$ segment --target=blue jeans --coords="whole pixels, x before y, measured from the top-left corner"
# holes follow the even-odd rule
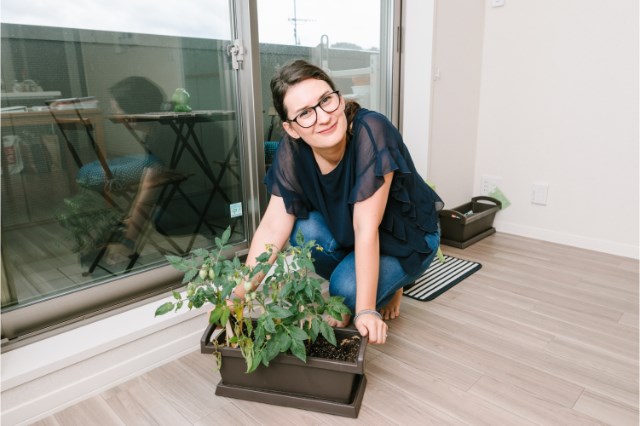
[[[318,274],[329,281],[329,290],[330,294],[344,297],[344,302],[354,313],[356,298],[356,288],[355,255],[354,251],[342,248],[333,237],[323,216],[319,212],[311,211],[308,219],[297,219],[290,238],[290,244],[296,245],[295,237],[298,231],[301,230],[305,241],[315,240],[317,244],[323,247],[323,251],[314,251],[314,265]],[[426,241],[432,252],[422,264],[421,272],[410,275],[405,272],[397,258],[386,255],[380,255],[378,285],[376,303],[376,309],[380,309],[388,304],[398,289],[414,282],[430,265],[436,255],[440,240],[440,232],[434,232],[425,236]]]

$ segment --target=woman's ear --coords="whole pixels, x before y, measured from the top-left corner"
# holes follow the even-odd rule
[[[298,132],[296,132],[289,122],[283,122],[282,124],[283,128],[287,133],[289,136],[295,139],[300,139],[300,136]]]

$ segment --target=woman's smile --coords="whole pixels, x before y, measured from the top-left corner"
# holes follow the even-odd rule
[[[332,133],[337,127],[337,122],[336,122],[328,128],[317,132],[318,133],[324,135],[326,135]]]

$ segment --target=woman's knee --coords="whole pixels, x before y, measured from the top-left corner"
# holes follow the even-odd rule
[[[294,227],[290,236],[290,244],[294,246],[299,245],[297,241],[297,236],[300,231],[305,242],[312,241],[323,248],[326,252],[331,253],[337,249],[337,244],[323,216],[319,212],[311,211],[307,219],[300,219],[296,220]]]
[[[338,296],[344,298],[344,303],[352,312],[355,310],[356,298],[356,285],[355,281],[348,282],[339,280],[332,279],[329,280],[329,294],[332,296]]]
[[[353,253],[350,253],[339,263],[331,275],[329,282],[329,292],[331,296],[340,296],[344,298],[344,302],[352,311],[355,309],[356,299],[356,286],[355,263],[355,257]]]

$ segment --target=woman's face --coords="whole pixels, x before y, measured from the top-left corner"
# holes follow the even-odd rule
[[[339,106],[334,112],[328,113],[319,107],[315,108],[317,119],[315,124],[308,128],[303,128],[296,122],[284,122],[283,127],[292,138],[301,138],[314,149],[320,149],[333,148],[342,143],[346,140],[347,122],[344,112],[344,101],[341,97]],[[318,104],[325,96],[333,91],[326,81],[314,79],[307,79],[289,88],[284,98],[284,103],[289,119],[295,118],[303,109],[312,107]]]

